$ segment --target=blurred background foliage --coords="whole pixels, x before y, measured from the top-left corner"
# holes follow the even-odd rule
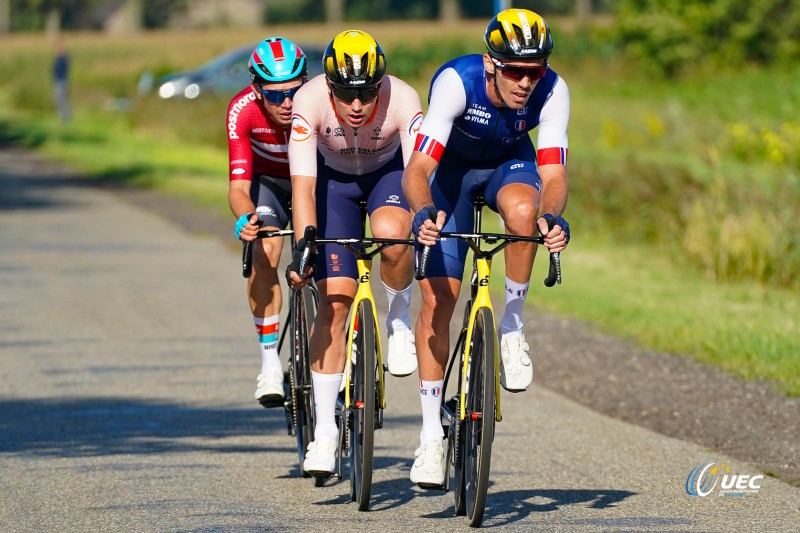
[[[800,75],[798,23],[800,0],[611,0],[591,3],[591,17],[575,17],[577,0],[513,2],[542,12],[552,27],[556,48],[549,64],[568,82],[571,98],[568,220],[574,229],[565,282],[555,297],[538,298],[535,304],[600,324],[658,349],[692,353],[741,375],[774,380],[800,396],[800,299]],[[491,2],[460,2],[462,18],[455,23],[435,20],[439,2],[342,0],[348,22],[329,24],[288,23],[313,12],[322,21],[320,3],[274,0],[265,14],[268,23],[238,26],[222,19],[202,29],[167,27],[191,2],[142,0],[143,32],[82,31],[99,27],[99,1],[12,0],[13,32],[0,40],[0,143],[15,143],[36,148],[90,176],[127,185],[155,187],[229,216],[225,195],[227,186],[226,97],[200,97],[195,100],[163,100],[141,83],[147,73],[155,76],[198,66],[233,48],[254,44],[268,35],[282,35],[304,44],[326,45],[336,32],[353,25],[372,33],[387,51],[388,71],[414,85],[425,105],[431,75],[444,62],[463,53],[483,53],[482,36]],[[57,122],[48,78],[56,42],[67,44],[72,63],[71,88],[75,117],[69,125]],[[47,28],[54,8],[60,10],[61,32],[21,31]],[[283,25],[273,21],[281,5],[290,6]],[[391,15],[411,20],[381,20]]]
[[[572,17],[548,16],[557,46],[550,64],[567,79],[573,94],[570,171],[573,177],[570,213],[597,234],[611,233],[616,241],[664,247],[717,280],[747,280],[795,289],[800,288],[800,156],[800,69],[797,65],[800,0],[728,0],[690,1],[621,0],[602,5],[615,14],[594,16],[591,24],[579,25]],[[97,38],[83,32],[69,38],[74,60],[73,93],[80,106],[127,98],[135,108],[124,118],[130,128],[159,136],[224,149],[226,142],[219,125],[225,101],[167,102],[135,91],[143,71],[161,73],[193,67],[233,47],[263,39],[264,27],[205,30],[201,40],[181,32],[144,32],[133,41],[129,35],[106,35],[98,47]],[[482,36],[485,19],[463,19],[459,24],[364,22],[360,26],[373,31],[388,53],[389,72],[413,83],[425,101],[430,77],[443,62],[458,55],[483,51]],[[41,83],[43,66],[51,62],[52,44],[22,39],[5,42],[0,60],[3,72],[15,73],[0,80],[3,97],[13,109],[34,112],[52,108],[49,85]],[[312,25],[289,25],[284,34],[300,41],[326,44],[331,32]],[[64,21],[75,20],[92,0],[30,0],[26,4],[72,6]],[[181,8],[183,2],[145,0],[150,16]],[[368,9],[384,6],[389,13],[412,6],[385,0]],[[554,1],[547,3],[556,13],[574,3]],[[347,1],[348,11],[362,4]]]

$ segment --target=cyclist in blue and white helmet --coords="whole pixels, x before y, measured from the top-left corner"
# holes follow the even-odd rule
[[[307,58],[299,46],[283,37],[269,37],[257,45],[249,59],[250,84],[233,97],[228,107],[226,128],[229,150],[229,205],[236,219],[234,235],[242,241],[254,241],[259,227],[266,229],[284,229],[288,225],[291,188],[287,151],[294,95],[307,79]],[[277,349],[279,329],[279,317],[282,301],[277,269],[282,247],[282,238],[259,240],[253,248],[253,269],[247,283],[248,299],[259,341],[262,363],[257,379],[256,399],[264,406],[280,406],[284,403],[283,372]]]

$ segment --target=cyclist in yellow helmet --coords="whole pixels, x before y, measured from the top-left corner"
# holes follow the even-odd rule
[[[349,30],[339,34],[331,41],[324,55],[324,73],[311,80],[298,91],[294,103],[289,155],[292,180],[293,222],[299,237],[307,225],[317,226],[319,236],[327,238],[354,237],[362,234],[359,200],[366,200],[371,230],[375,237],[407,239],[411,232],[411,213],[402,192],[401,179],[404,166],[411,156],[415,135],[422,121],[421,104],[416,91],[400,79],[386,74],[386,58],[380,46],[371,35],[359,30]],[[312,377],[317,417],[315,433],[304,462],[305,470],[319,475],[334,472],[337,430],[334,414],[345,362],[344,325],[356,291],[356,264],[351,252],[337,245],[318,246],[314,274],[320,294],[319,310],[310,341]],[[391,246],[381,252],[381,275],[389,303],[387,329],[389,333],[387,364],[390,373],[400,377],[416,371],[417,363],[408,309],[413,271],[413,251],[409,246]],[[288,274],[295,286],[304,282],[294,261]],[[305,244],[299,242],[297,255]]]
[[[421,280],[422,304],[416,327],[423,422],[421,441],[411,473],[411,480],[423,486],[441,485],[444,478],[444,452],[440,410],[444,369],[449,353],[449,326],[459,293],[467,250],[466,244],[457,240],[437,241],[440,231],[471,233],[473,225],[473,193],[482,191],[487,205],[502,216],[507,233],[534,236],[540,229],[545,236],[545,245],[552,253],[565,249],[569,238],[569,228],[562,216],[567,200],[566,158],[568,146],[569,94],[565,81],[549,68],[548,59],[554,47],[549,26],[540,15],[526,9],[508,9],[497,14],[488,24],[484,36],[487,53],[459,57],[442,66],[432,79],[427,116],[417,137],[416,149],[404,173],[403,188],[414,214],[413,229],[419,244],[432,246],[426,279]],[[523,308],[537,246],[530,243],[516,243],[506,247],[506,307],[499,328],[501,356],[500,385],[515,393],[526,389],[532,381],[532,363],[523,332]],[[529,132],[538,127],[537,148],[532,143]],[[547,230],[551,217],[556,223],[552,230]]]

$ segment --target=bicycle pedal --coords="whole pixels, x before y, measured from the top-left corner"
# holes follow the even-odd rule
[[[421,483],[417,483],[417,486],[422,489],[427,490],[435,490],[446,491],[445,485],[443,484]]]
[[[258,400],[260,405],[265,408],[285,407],[286,402],[284,398],[280,397],[263,397]]]

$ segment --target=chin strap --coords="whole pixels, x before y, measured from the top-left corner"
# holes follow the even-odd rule
[[[494,89],[498,98],[502,103],[505,107],[510,107],[507,103],[503,98],[500,92],[496,82],[497,77],[495,69],[495,73],[491,74],[491,75],[493,82]]]

